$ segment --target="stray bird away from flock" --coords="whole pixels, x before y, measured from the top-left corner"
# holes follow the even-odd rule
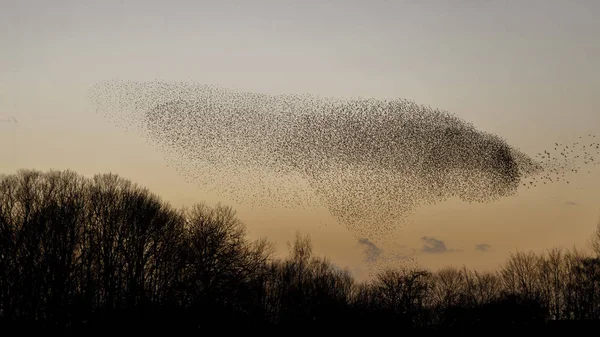
[[[5,123],[16,124],[18,123],[17,119],[13,116],[11,116],[7,118],[0,118],[0,123]]]
[[[367,98],[343,99],[304,95],[274,95],[230,90],[222,87],[191,83],[154,81],[149,82],[105,81],[92,86],[89,97],[97,111],[120,127],[138,133],[163,152],[167,161],[187,180],[239,202],[259,206],[275,205],[305,209],[325,206],[336,220],[359,238],[378,238],[399,225],[417,206],[434,204],[455,197],[467,202],[489,202],[517,194],[519,188],[566,181],[565,173],[584,171],[591,165],[597,165],[600,145],[593,135],[569,145],[557,143],[552,152],[546,151],[532,158],[497,135],[481,131],[471,124],[446,111],[429,108],[404,99],[386,100]]]

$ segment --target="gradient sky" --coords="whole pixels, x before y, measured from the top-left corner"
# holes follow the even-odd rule
[[[534,155],[556,141],[567,142],[586,132],[597,132],[600,126],[600,20],[600,1],[479,1],[287,0],[193,1],[63,1],[4,0],[0,2],[0,119],[14,115],[20,122],[16,125],[0,122],[0,172],[12,172],[17,168],[72,169],[86,175],[112,171],[152,189],[175,205],[221,201],[236,208],[253,236],[269,236],[283,250],[296,229],[312,235],[317,253],[327,255],[338,265],[351,267],[359,277],[365,269],[360,245],[348,232],[329,217],[325,209],[310,213],[277,209],[251,209],[224,199],[186,183],[166,162],[161,154],[139,137],[117,128],[95,112],[86,96],[88,88],[99,81],[115,79],[145,81],[153,79],[196,82],[267,93],[307,93],[339,97],[362,96],[386,98],[399,97],[455,113],[483,130],[504,136],[508,142]],[[556,185],[524,191],[517,196],[489,204],[472,205],[453,201],[421,209],[386,242],[375,243],[387,252],[416,250],[415,255],[423,266],[434,268],[450,264],[495,269],[515,249],[543,250],[556,246],[584,246],[599,216],[600,172],[596,172],[576,178],[571,186]],[[448,252],[435,254],[419,252],[425,235],[444,242]],[[489,244],[486,253],[475,249],[476,244]]]

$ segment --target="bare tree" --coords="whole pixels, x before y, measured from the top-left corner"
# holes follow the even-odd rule
[[[264,300],[255,301],[247,295],[258,292],[264,296],[264,274],[268,272],[267,264],[272,252],[272,246],[265,240],[251,242],[246,239],[245,225],[237,218],[234,211],[229,207],[218,205],[214,208],[203,204],[198,204],[184,212],[187,223],[186,227],[188,244],[187,260],[185,270],[187,290],[185,304],[196,306],[201,305],[203,311],[210,306],[216,306],[225,310],[246,311],[249,305],[256,310],[258,305]]]
[[[405,320],[414,326],[418,325],[420,319],[423,315],[429,300],[430,291],[432,286],[431,278],[431,274],[425,270],[401,268],[397,270],[387,269],[378,274],[374,285],[379,305],[391,311],[395,316],[403,316]]]
[[[402,268],[382,270],[372,281],[357,284],[347,270],[338,267],[328,259],[315,256],[309,236],[297,234],[285,259],[275,259],[273,245],[265,239],[249,240],[245,226],[229,206],[199,204],[183,209],[175,209],[148,190],[114,174],[104,174],[86,178],[71,171],[47,171],[22,170],[14,174],[0,176],[0,322],[51,327],[99,326],[111,328],[125,324],[152,329],[159,321],[171,327],[199,328],[217,324],[225,317],[230,323],[219,327],[240,326],[254,322],[301,326],[329,325],[340,326],[350,319],[367,324],[401,326],[408,331],[413,328],[465,328],[475,324],[506,326],[544,320],[548,317],[556,320],[600,318],[600,261],[598,249],[600,226],[591,242],[594,254],[556,249],[540,254],[516,252],[497,273],[447,267],[434,273],[421,269]]]
[[[274,318],[276,322],[283,324],[298,320],[312,325],[317,324],[331,324],[342,319],[341,313],[346,313],[350,303],[353,286],[353,279],[348,271],[337,268],[327,259],[313,257],[312,244],[308,235],[304,236],[297,233],[295,242],[289,245],[290,251],[289,257],[285,260],[275,264],[275,271],[272,288],[278,296],[278,309]]]
[[[447,309],[460,304],[463,298],[463,294],[466,289],[465,276],[462,271],[454,267],[448,267],[441,269],[434,274],[434,285],[432,289],[433,294],[436,305],[443,309]]]
[[[527,299],[536,300],[540,297],[540,293],[538,261],[538,257],[532,252],[518,252],[510,255],[507,263],[501,268],[501,272],[504,288],[508,293],[522,296]]]
[[[500,294],[502,287],[501,281],[497,273],[493,272],[479,272],[475,270],[467,270],[465,267],[462,271],[464,280],[464,304],[468,305],[472,307],[477,307],[497,300]]]
[[[596,255],[596,257],[600,257],[600,221],[599,219],[597,223],[596,229],[595,231],[590,239],[590,245],[593,251]]]
[[[564,300],[567,272],[565,265],[563,250],[557,248],[549,251],[544,255],[539,257],[539,282],[541,295],[541,299],[544,304],[549,310],[550,317],[553,319],[558,320],[562,318],[564,309]]]

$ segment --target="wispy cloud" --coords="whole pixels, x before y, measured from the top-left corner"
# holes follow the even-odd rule
[[[482,243],[483,244],[478,244],[475,246],[477,251],[485,252],[489,250],[492,247],[488,244]]]
[[[579,203],[572,201],[567,201],[566,200],[565,205],[574,206],[579,206]]]
[[[370,263],[376,262],[380,257],[383,252],[383,250],[377,246],[377,245],[366,238],[362,238],[358,240],[358,243],[364,246],[364,249],[366,257],[365,260]]]
[[[383,249],[373,242],[366,238],[362,238],[357,241],[363,247],[365,256],[365,261],[369,264],[375,264],[393,262],[410,260],[414,258],[416,251],[415,249],[410,249],[403,245],[395,245],[390,252]]]
[[[427,253],[444,253],[453,252],[456,250],[448,249],[444,241],[436,239],[433,237],[425,236],[420,239],[425,242],[421,250],[421,251]]]

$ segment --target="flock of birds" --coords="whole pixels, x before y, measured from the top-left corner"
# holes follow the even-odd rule
[[[326,206],[332,215],[358,237],[376,238],[399,224],[413,210],[420,205],[436,203],[454,197],[470,202],[488,202],[515,194],[522,185],[529,187],[541,183],[555,183],[567,169],[583,170],[580,166],[571,167],[573,157],[581,156],[586,163],[598,164],[594,156],[599,154],[599,143],[583,141],[568,146],[556,143],[555,152],[544,152],[533,158],[506,143],[501,137],[477,130],[474,126],[447,112],[425,107],[407,100],[345,99],[326,98],[308,95],[271,95],[230,90],[223,88],[192,83],[107,81],[92,86],[90,96],[98,111],[121,127],[138,132],[163,151],[171,164],[187,179],[241,203],[248,202],[262,206],[275,205],[306,208]]]
[[[541,185],[547,185],[555,183],[559,183],[572,184],[571,177],[575,174],[585,173],[591,174],[595,166],[600,165],[600,140],[593,134],[589,134],[585,136],[579,136],[575,141],[568,144],[564,143],[554,143],[551,148],[536,154],[535,157],[545,168],[542,174],[531,176],[527,181],[523,181],[522,186],[528,188],[535,188]]]

